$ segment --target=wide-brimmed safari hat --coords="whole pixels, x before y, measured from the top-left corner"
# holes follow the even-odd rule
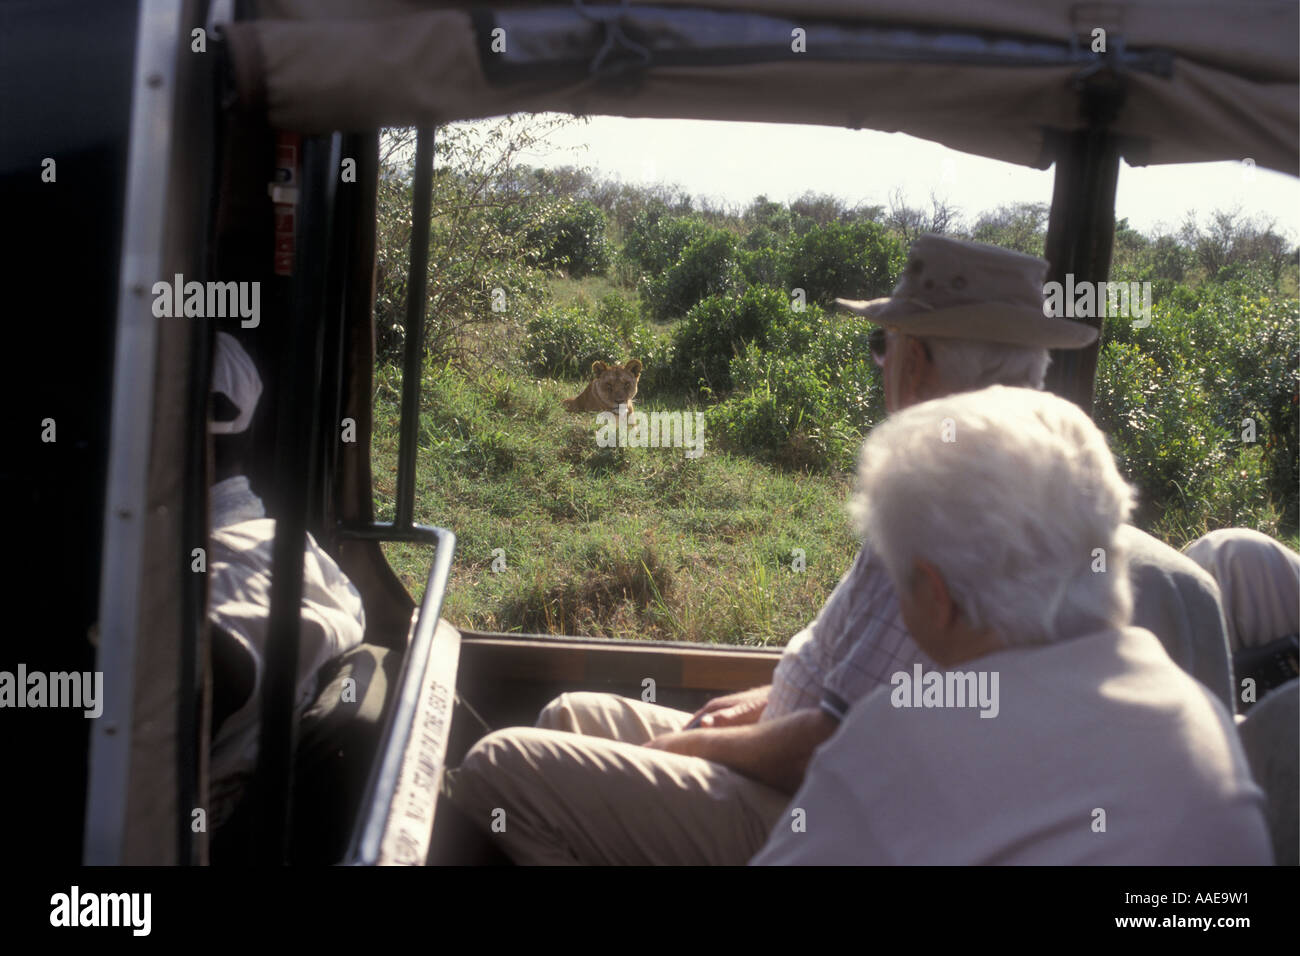
[[[835,299],[837,304],[891,330],[918,337],[940,337],[1004,343],[1019,346],[1061,349],[1080,348],[1096,340],[1099,331],[1084,323],[1044,314],[1044,287],[1048,266],[1047,260],[994,246],[936,235],[923,235],[913,243],[903,274],[891,296],[872,300]]]
[[[247,429],[255,411],[263,388],[255,363],[238,341],[230,333],[216,332],[210,392],[224,395],[238,413],[232,420],[209,420],[208,431],[214,434],[239,434]]]

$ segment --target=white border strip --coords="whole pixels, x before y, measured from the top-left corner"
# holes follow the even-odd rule
[[[183,5],[172,0],[140,0],[137,30],[118,301],[99,607],[98,669],[104,673],[104,713],[92,726],[83,856],[85,865],[121,865],[124,857],[128,784],[130,775],[136,643],[140,620],[141,567],[144,556],[148,470],[152,441],[157,329],[151,306],[151,288],[161,277],[176,93],[176,63]]]

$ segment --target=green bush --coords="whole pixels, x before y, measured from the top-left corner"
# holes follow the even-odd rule
[[[605,273],[610,264],[611,254],[606,235],[607,221],[605,214],[591,202],[584,201],[565,205],[544,220],[543,224],[530,235],[543,250],[539,264],[562,269],[570,276],[577,277]]]
[[[1193,289],[1179,285],[1154,307],[1151,325],[1140,329],[1128,320],[1109,320],[1099,367],[1095,418],[1112,432],[1120,453],[1143,492],[1145,518],[1153,523],[1168,513],[1167,522],[1188,527],[1237,523],[1295,528],[1300,477],[1297,395],[1300,390],[1300,316],[1296,301],[1269,292],[1266,278],[1257,274]],[[1241,440],[1247,418],[1255,424],[1255,443]]]
[[[765,343],[769,329],[791,311],[790,302],[781,290],[763,286],[754,286],[739,294],[709,297],[695,305],[673,331],[673,376],[685,385],[695,386],[701,383],[714,392],[727,392],[733,387],[730,369],[731,360],[750,342]]]
[[[1230,433],[1215,421],[1215,410],[1194,372],[1179,359],[1165,368],[1133,346],[1113,341],[1100,357],[1096,412],[1097,423],[1108,435],[1121,472],[1138,488],[1137,524],[1155,530],[1161,537],[1181,543],[1205,527],[1246,524],[1254,525],[1268,504],[1262,483],[1244,481]]]
[[[880,372],[869,354],[868,337],[874,325],[859,316],[826,313],[812,304],[802,312],[790,311],[773,322],[768,331],[766,349],[771,355],[791,357],[807,356],[817,368],[825,370],[828,387],[827,406],[835,415],[843,417],[862,433],[884,417],[883,393],[880,386]],[[736,380],[736,363],[733,362],[733,378],[740,385],[751,381],[746,373]]]
[[[790,209],[783,204],[769,200],[766,196],[759,196],[752,202],[743,215],[743,221],[751,226],[751,235],[759,232],[771,235],[787,235],[792,231],[793,215]],[[758,244],[775,244],[763,241]],[[749,248],[758,248],[756,244]]]
[[[767,353],[751,342],[732,364],[732,373],[741,392],[707,411],[707,422],[727,447],[789,467],[846,470],[851,467],[863,433],[838,407],[829,371],[809,356],[796,357]]]
[[[787,274],[790,287],[804,289],[808,301],[828,306],[835,297],[872,298],[887,295],[893,287],[905,263],[905,251],[899,241],[874,222],[843,223],[832,222],[822,226],[815,226],[791,242],[789,250]]]
[[[1141,329],[1126,320],[1110,320],[1099,362],[1095,418],[1109,434],[1122,467],[1141,492],[1140,522],[1178,543],[1208,528],[1242,525],[1272,533],[1295,528],[1300,467],[1297,463],[1297,405],[1300,341],[1296,301],[1270,294],[1259,275],[1242,279],[1190,288],[1178,285],[1153,310],[1151,325]],[[1255,442],[1243,441],[1247,419],[1254,423]]]
[[[723,294],[738,288],[742,283],[735,235],[724,230],[710,230],[693,239],[682,252],[679,260],[660,276],[644,280],[643,295],[651,315],[661,321],[684,315],[699,302],[709,296]]]
[[[813,304],[802,312],[788,310],[770,313],[763,341],[753,340],[730,362],[729,372],[737,393],[710,411],[716,429],[732,449],[791,467],[849,471],[866,431],[885,415],[878,370],[872,361],[865,341],[872,325],[862,318],[827,314]]]
[[[669,359],[668,345],[656,335],[643,318],[637,308],[631,301],[616,293],[610,293],[600,299],[595,308],[595,319],[602,326],[614,333],[622,347],[621,357],[616,357],[614,361],[622,362],[635,358],[642,362],[643,368],[641,388],[647,388],[659,381]]]
[[[788,264],[785,255],[780,249],[770,246],[755,248],[745,248],[738,253],[738,262],[740,273],[746,285],[762,285],[783,288],[787,285]]]
[[[1154,301],[1161,301],[1176,287],[1185,282],[1188,270],[1193,261],[1193,253],[1170,235],[1161,235],[1149,239],[1131,228],[1125,219],[1116,224],[1115,244],[1111,269],[1111,281],[1151,281]]]
[[[783,237],[766,225],[759,225],[749,231],[744,237],[741,243],[742,248],[749,251],[764,249],[777,249],[783,244]]]
[[[707,226],[696,217],[670,217],[660,208],[650,208],[637,213],[625,234],[621,257],[633,266],[640,276],[660,276],[677,262],[690,242],[708,230]]]
[[[641,358],[644,365],[649,365],[647,357],[655,351],[655,338],[632,305],[616,293],[610,293],[594,305],[581,299],[567,308],[549,307],[528,322],[525,355],[531,367],[540,374],[586,378],[594,361],[621,362],[634,357]]]
[[[574,278],[607,272],[613,255],[607,237],[607,218],[600,208],[587,201],[531,198],[525,201],[502,205],[494,209],[491,218],[495,228],[505,234],[518,237],[525,261],[532,265],[561,271]]]

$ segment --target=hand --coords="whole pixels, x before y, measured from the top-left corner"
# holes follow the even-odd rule
[[[693,715],[692,720],[700,718],[699,728],[712,728],[743,725],[757,722],[766,706],[770,685],[713,699]]]

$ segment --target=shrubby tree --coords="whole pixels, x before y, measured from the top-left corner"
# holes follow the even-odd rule
[[[1194,212],[1189,213],[1181,229],[1180,238],[1208,279],[1227,278],[1240,275],[1252,268],[1260,269],[1270,278],[1272,288],[1277,288],[1284,267],[1295,259],[1295,251],[1283,237],[1277,234],[1275,220],[1245,217],[1240,210],[1218,210],[1211,214],[1204,230],[1199,226]]]
[[[564,202],[552,207],[539,224],[535,224],[529,231],[528,238],[540,251],[537,260],[538,264],[557,268],[576,278],[605,272],[609,265],[611,256],[606,234],[607,222],[605,215],[593,202],[583,200],[578,202]]]
[[[835,297],[870,298],[885,295],[892,289],[905,261],[905,250],[900,241],[878,224],[867,222],[851,224],[833,223],[813,229],[791,241],[789,246],[787,280],[789,287],[804,289],[809,301],[828,305]]]
[[[719,295],[738,288],[743,283],[739,267],[738,244],[735,234],[725,230],[706,227],[707,231],[700,233],[687,244],[676,263],[658,278],[646,278],[642,286],[642,292],[650,313],[656,319],[665,320],[684,315],[697,303],[708,296]]]
[[[1159,234],[1149,237],[1132,228],[1126,218],[1117,221],[1112,257],[1110,281],[1151,281],[1154,301],[1160,301],[1179,284],[1185,281],[1191,260],[1188,250],[1179,243],[1177,237],[1166,234]]]
[[[510,188],[516,157],[571,120],[517,115],[489,124],[453,124],[436,128],[435,155],[424,348],[436,360],[469,364],[486,358],[504,360],[499,344],[506,340],[490,331],[525,317],[545,295],[540,276],[528,263],[537,259],[542,250],[528,234],[545,210],[533,208],[524,192]],[[409,266],[415,130],[406,128],[385,131],[381,138],[380,169],[376,217],[376,327],[379,356],[391,359],[402,347],[406,310],[406,277]],[[502,290],[506,311],[493,311],[494,290]],[[512,218],[522,229],[502,228]]]
[[[673,215],[665,205],[654,204],[636,215],[626,233],[621,254],[624,259],[635,267],[639,276],[653,277],[661,275],[677,263],[687,245],[707,230],[704,224],[692,217]]]
[[[958,233],[960,229],[960,219],[958,211],[947,199],[939,196],[934,192],[930,192],[930,210],[908,206],[900,188],[891,192],[889,212],[884,216],[884,224],[898,235],[907,247],[920,236],[929,233],[944,235]]]
[[[982,213],[977,219],[970,236],[973,240],[999,246],[1035,256],[1044,256],[1046,227],[1049,211],[1048,204],[1020,202],[1002,206],[995,210]]]
[[[1099,364],[1094,418],[1108,434],[1125,474],[1140,487],[1138,522],[1178,545],[1212,527],[1247,526],[1273,533],[1296,526],[1300,441],[1300,308],[1293,297],[1270,294],[1264,269],[1251,278],[1176,287],[1154,308],[1151,326],[1140,329],[1121,319],[1107,322]],[[1241,441],[1242,419],[1256,422],[1257,440],[1252,444]]]
[[[770,310],[764,337],[749,340],[730,362],[729,373],[736,392],[709,410],[711,425],[727,446],[793,468],[848,472],[867,429],[884,416],[878,369],[871,360],[865,342],[872,325],[860,317],[827,314],[814,304],[802,312]]]
[[[673,361],[675,378],[692,387],[702,384],[714,393],[725,393],[733,387],[730,371],[731,360],[751,341],[763,346],[772,327],[790,312],[790,301],[782,289],[755,285],[741,294],[713,295],[697,303],[673,330]]]
[[[798,232],[803,232],[814,226],[824,226],[843,220],[849,211],[844,202],[836,196],[807,191],[789,204],[790,211]]]
[[[792,228],[793,217],[789,208],[782,204],[771,200],[766,195],[760,195],[754,199],[744,212],[742,218],[744,224],[751,230],[751,234],[761,232],[766,235],[783,237],[789,234]]]

